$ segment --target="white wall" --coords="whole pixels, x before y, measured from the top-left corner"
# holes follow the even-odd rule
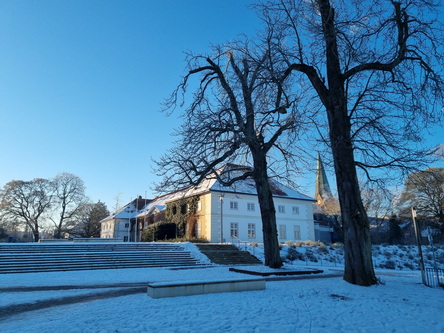
[[[244,241],[257,242],[263,242],[262,231],[262,224],[260,214],[259,204],[255,195],[242,195],[230,193],[224,193],[224,197],[222,211],[223,233],[224,242],[231,242],[231,223],[237,223],[238,227],[238,238]],[[294,238],[294,225],[300,226],[300,240],[314,240],[315,236],[314,232],[313,211],[313,202],[308,201],[284,198],[275,198],[276,213],[278,232],[281,225],[286,229],[286,237],[278,237],[279,242],[284,242],[288,240],[298,240]],[[210,242],[220,242],[220,227],[221,215],[219,193],[214,192],[212,195],[212,208],[211,228],[212,232]],[[248,224],[255,225],[255,238],[248,234],[249,229]],[[294,215],[293,211],[293,207],[298,207],[299,213]],[[279,212],[278,207],[283,206],[284,212]],[[250,204],[250,210],[248,209]]]
[[[109,220],[101,223],[101,233],[100,237],[103,238],[115,238],[124,240],[128,235],[128,227],[124,227],[129,223],[128,219],[111,219]]]

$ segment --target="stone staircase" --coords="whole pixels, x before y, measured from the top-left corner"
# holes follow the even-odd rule
[[[195,258],[179,244],[168,243],[60,243],[33,243],[29,244],[0,244],[0,274],[59,271],[127,268],[158,267],[200,266],[199,260]]]
[[[241,251],[233,245],[229,244],[219,244],[203,243],[201,244],[195,244],[201,252],[203,254],[207,256],[212,262],[216,264],[227,265],[262,265],[263,263],[257,258],[252,255],[247,251]]]

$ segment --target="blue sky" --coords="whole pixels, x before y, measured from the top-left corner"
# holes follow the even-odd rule
[[[159,157],[165,149],[171,146],[173,139],[170,135],[179,122],[177,115],[168,118],[159,111],[162,102],[178,84],[185,67],[183,50],[206,51],[210,43],[220,43],[234,38],[241,33],[253,33],[258,26],[255,14],[246,7],[247,2],[237,0],[221,1],[192,0],[182,1],[165,0],[159,1],[80,1],[12,1],[0,1],[0,123],[2,162],[0,168],[0,187],[12,179],[30,180],[37,177],[52,178],[59,172],[70,172],[82,178],[91,199],[104,201],[110,209],[115,203],[115,198],[119,193],[123,203],[138,195],[153,196],[149,188],[156,179],[151,172],[151,158]]]
[[[87,193],[93,201],[103,200],[111,210],[119,194],[122,204],[139,195],[153,197],[150,187],[157,180],[151,171],[151,158],[158,158],[172,143],[171,132],[181,123],[176,114],[168,118],[159,112],[162,102],[178,84],[185,67],[183,51],[206,52],[210,43],[216,44],[231,40],[243,32],[251,36],[260,26],[255,13],[246,7],[249,1],[233,0],[220,1],[196,0],[129,1],[99,0],[30,1],[22,0],[2,0],[0,5],[0,149],[3,158],[0,167],[0,187],[14,179],[29,180],[37,177],[51,178],[60,172],[71,172],[85,181]],[[310,195],[314,193],[314,171],[301,181],[302,191]],[[443,134],[433,138],[432,144],[444,143]]]

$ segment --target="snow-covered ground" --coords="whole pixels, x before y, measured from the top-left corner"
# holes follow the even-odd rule
[[[19,310],[15,313],[4,314],[9,306],[73,296],[85,296],[92,293],[119,290],[118,286],[111,284],[132,283],[143,286],[149,282],[166,281],[219,280],[246,277],[242,274],[229,271],[227,266],[186,269],[152,268],[107,270],[16,274],[0,274],[0,332],[120,332],[314,332],[444,332],[444,321],[442,315],[444,289],[434,289],[422,286],[419,271],[378,270],[377,275],[383,283],[372,287],[359,287],[346,283],[340,276],[330,277],[342,268],[337,263],[337,267],[321,267],[326,272],[321,275],[300,277],[290,280],[267,281],[265,290],[231,293],[210,294],[158,299],[151,299],[144,291],[124,296],[107,298],[66,305],[59,305],[32,311]],[[46,291],[19,291],[7,288],[46,286],[55,289]],[[293,265],[286,264],[285,269],[306,269],[307,263],[294,261]],[[81,286],[88,289],[76,289],[58,290],[60,286]],[[98,285],[110,287],[97,289]]]

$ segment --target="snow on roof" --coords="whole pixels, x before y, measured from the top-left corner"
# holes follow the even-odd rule
[[[140,197],[138,198],[133,200],[124,206],[120,208],[114,213],[110,215],[99,222],[105,222],[112,219],[130,219],[136,217],[137,214],[146,207],[147,207],[152,200],[150,199],[144,199]]]
[[[219,180],[215,180],[210,187],[210,191],[229,192],[241,194],[246,194],[257,195],[257,192],[255,182],[253,178],[250,177],[246,179],[238,181],[230,186],[224,186]],[[269,179],[269,183],[272,191],[273,197],[277,197],[312,201],[316,201],[316,200],[293,189],[273,179]],[[240,176],[249,169],[248,167],[235,165],[226,165],[220,171],[220,178],[224,181]]]
[[[193,186],[174,192],[156,198],[146,206],[143,212],[138,215],[138,217],[142,217],[152,212],[155,207],[160,211],[164,210],[167,203],[194,196],[214,191],[215,192],[220,192],[253,195],[257,195],[254,179],[248,178],[245,180],[240,180],[229,186],[225,186],[217,179],[215,175],[210,175],[202,181],[197,186]],[[291,199],[306,200],[315,202],[316,200],[276,181],[276,180],[271,179],[269,180],[272,192],[274,197],[289,198]],[[250,168],[244,166],[232,165],[228,164],[218,170],[219,175],[222,180],[226,181],[232,178],[242,176],[240,175]]]

